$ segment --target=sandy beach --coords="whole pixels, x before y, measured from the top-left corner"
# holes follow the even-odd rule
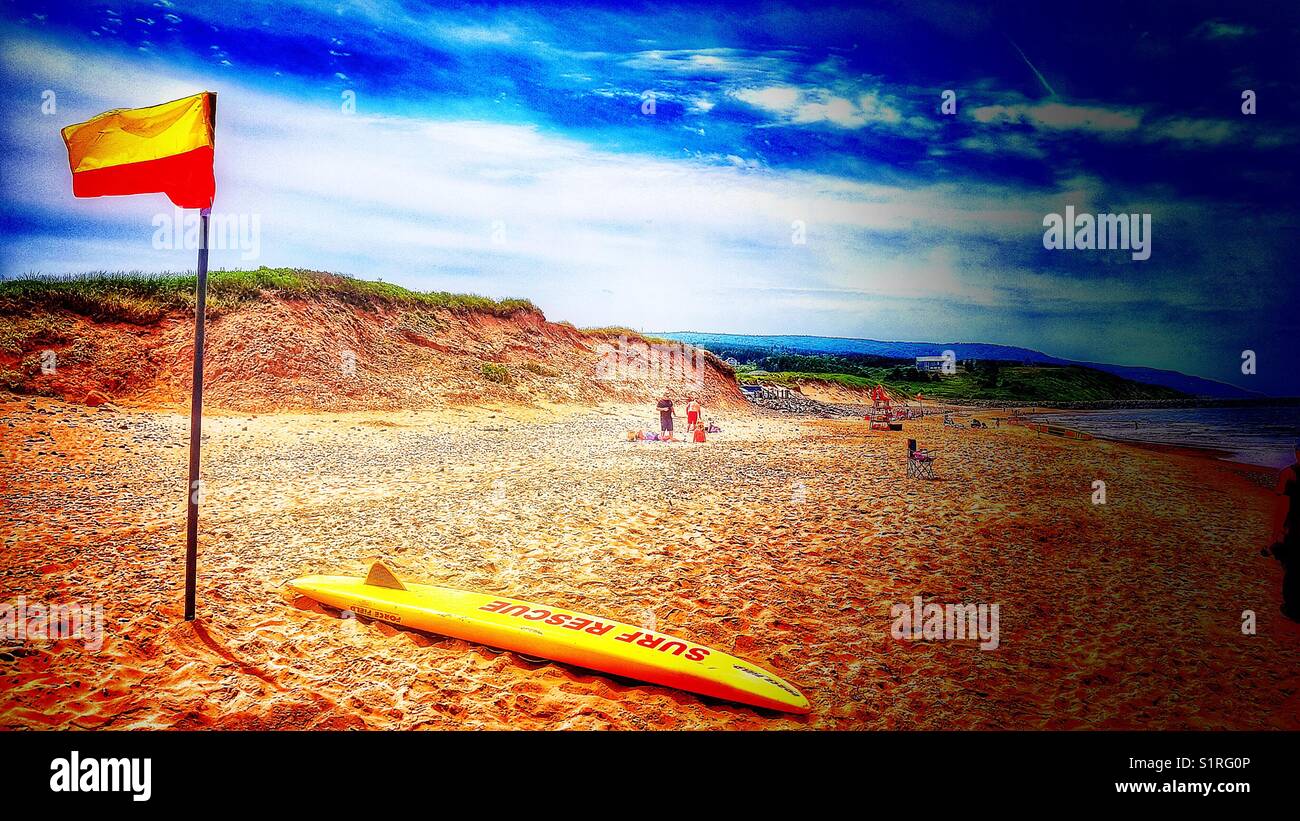
[[[893,433],[868,432],[862,420],[816,420],[741,410],[717,415],[723,430],[704,444],[627,442],[623,431],[652,423],[647,408],[633,405],[500,407],[257,415],[216,412],[205,420],[198,622],[181,620],[186,420],[182,410],[116,410],[8,395],[1,399],[0,521],[4,532],[0,601],[102,602],[107,636],[97,653],[76,640],[5,647],[0,655],[0,728],[581,728],[585,729],[1300,728],[1300,630],[1278,615],[1280,568],[1257,554],[1266,539],[1271,494],[1248,474],[1205,458],[1101,442],[1072,442],[1016,429],[952,430],[933,417]],[[808,717],[777,714],[348,618],[290,593],[284,582],[311,573],[362,574],[378,558],[410,580],[529,598],[683,635],[775,670],[800,686],[814,705]],[[998,603],[1001,614],[1001,646],[985,652],[972,641],[908,641],[891,637],[890,606],[916,597],[939,602]],[[904,478],[906,438],[938,450],[937,482]],[[1242,635],[1242,611],[1257,613],[1257,635]],[[1106,481],[1107,504],[1092,504],[1093,480]]]

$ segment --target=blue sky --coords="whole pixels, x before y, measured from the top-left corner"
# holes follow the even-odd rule
[[[193,252],[153,248],[154,217],[172,212],[163,196],[74,200],[59,128],[111,108],[150,105],[206,89],[219,92],[216,211],[258,218],[257,259],[237,249],[213,251],[214,267],[300,266],[436,289],[532,298],[553,320],[655,329],[1013,343],[1072,358],[1172,368],[1268,392],[1300,394],[1293,258],[1297,247],[1296,148],[1300,141],[1295,62],[1300,12],[1196,3],[1026,4],[992,13],[926,0],[850,7],[809,4],[553,4],[435,7],[385,0],[355,4],[131,2],[46,4],[4,0],[0,28],[0,273],[192,269]],[[1136,262],[1124,251],[1050,251],[1042,248],[1043,218],[1070,205],[1080,212],[1151,213],[1152,258]],[[1241,351],[1258,352],[1259,374],[1240,374]],[[1243,89],[1256,91],[1258,114],[1240,113]],[[940,111],[943,90],[956,92],[957,114]],[[41,108],[45,90],[55,91],[56,111]],[[807,242],[792,242],[796,220]]]

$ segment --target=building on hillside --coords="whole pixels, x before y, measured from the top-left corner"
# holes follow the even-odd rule
[[[918,371],[943,372],[946,364],[953,361],[948,357],[940,355],[941,356],[919,356],[915,358],[915,366]]]

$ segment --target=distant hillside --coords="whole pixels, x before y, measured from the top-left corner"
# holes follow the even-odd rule
[[[813,336],[766,336],[678,332],[656,335],[704,347],[724,358],[740,353],[736,358],[744,361],[745,355],[758,351],[777,353],[868,357],[878,360],[913,361],[915,357],[936,355],[951,349],[959,360],[969,359],[1043,365],[1082,366],[1148,385],[1161,387],[1192,396],[1219,398],[1250,398],[1260,395],[1225,383],[1168,370],[1068,360],[1021,347],[979,343],[900,342]]]
[[[1174,400],[1187,396],[1171,389],[1137,382],[1094,369],[1078,366],[1000,364],[988,360],[978,368],[943,377],[920,373],[909,367],[868,368],[857,374],[806,372],[768,372],[738,373],[737,378],[742,382],[778,384],[797,388],[807,396],[825,401],[866,403],[870,401],[866,394],[873,385],[882,385],[895,394],[910,398],[920,393],[927,399],[961,402],[973,400],[1033,403]]]
[[[650,408],[665,389],[678,396],[697,390],[708,405],[748,409],[730,369],[711,355],[701,356],[702,391],[684,371],[634,366],[649,350],[636,333],[618,329],[580,330],[564,323],[551,323],[527,300],[493,300],[481,296],[414,292],[394,285],[302,270],[261,268],[255,271],[219,271],[210,275],[204,379],[207,404],[242,411],[432,408],[447,404],[645,402]],[[188,405],[192,375],[195,277],[108,274],[79,277],[0,280],[0,389],[94,404],[104,401],[146,406]],[[630,365],[613,372],[607,366],[618,337],[627,339]]]

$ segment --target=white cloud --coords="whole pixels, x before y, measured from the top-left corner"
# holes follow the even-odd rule
[[[771,50],[754,52],[725,48],[714,49],[646,50],[633,53],[620,60],[622,66],[636,70],[665,74],[710,74],[730,82],[758,83],[767,78],[782,75],[788,67],[784,52]]]
[[[1245,141],[1259,148],[1272,148],[1300,141],[1300,135],[1295,128],[1283,127],[1266,130],[1243,130],[1240,125],[1225,119],[1186,117],[1153,117],[1136,108],[1112,108],[1053,102],[995,104],[971,108],[970,115],[980,124],[1027,124],[1034,128],[1032,135],[1018,135],[1006,132],[973,135],[962,142],[964,147],[991,153],[1011,153],[1026,156],[1045,156],[1035,137],[1060,132],[1088,133],[1106,139],[1138,140],[1149,143],[1166,141],[1189,147],[1211,147],[1235,141]]]
[[[1045,102],[1030,104],[991,105],[974,108],[970,113],[979,123],[1027,123],[1041,129],[1064,131],[1068,130],[1104,133],[1120,133],[1134,130],[1141,124],[1142,114],[1136,110],[1074,105],[1056,102]]]
[[[1234,123],[1224,120],[1185,118],[1171,118],[1153,124],[1144,130],[1144,137],[1149,141],[1167,140],[1187,144],[1215,145],[1231,141],[1239,137],[1239,129]]]
[[[490,44],[497,45],[510,43],[516,38],[516,32],[503,27],[494,27],[465,25],[463,26],[444,26],[439,31],[447,39],[469,44]]]
[[[752,89],[742,89],[732,92],[735,97],[742,101],[774,113],[788,115],[794,111],[799,103],[802,95],[799,88],[792,86],[771,86],[766,88]]]
[[[811,102],[800,105],[797,109],[793,118],[794,123],[812,123],[827,121],[844,128],[858,128],[867,122],[866,117],[854,107],[853,103],[843,97],[829,97],[826,102]]]
[[[746,87],[733,90],[730,94],[736,99],[774,115],[778,120],[792,124],[808,124],[827,123],[846,129],[856,129],[871,124],[896,125],[903,121],[902,115],[895,106],[887,102],[876,92],[860,94],[853,100],[824,88],[814,88],[789,85],[773,85],[762,87]]]
[[[1256,31],[1253,27],[1242,24],[1236,24],[1220,19],[1205,20],[1193,33],[1194,36],[1210,40],[1234,40],[1255,35]]]
[[[5,249],[5,273],[107,269],[176,270],[194,265],[192,254],[151,249],[152,216],[172,209],[162,196],[74,200],[58,127],[115,107],[147,105],[209,89],[219,92],[217,212],[261,215],[261,258],[251,264],[315,267],[427,288],[531,297],[553,317],[591,325],[624,324],[652,329],[717,328],[719,295],[789,288],[818,304],[805,329],[824,332],[871,328],[884,335],[926,335],[901,318],[928,315],[919,305],[1014,304],[1009,296],[984,286],[964,255],[970,247],[999,240],[1039,244],[1042,215],[1059,207],[1055,194],[949,184],[912,188],[874,184],[805,171],[773,170],[741,156],[678,159],[622,153],[527,126],[481,121],[367,115],[363,97],[357,114],[345,115],[331,95],[291,97],[234,82],[217,66],[161,73],[151,64],[60,49],[44,41],[10,39],[0,53],[0,74],[34,79],[38,86],[77,90],[60,98],[59,117],[12,115],[0,122],[16,152],[0,159],[8,208],[64,224],[61,236],[12,241]],[[812,116],[841,127],[861,117],[888,118],[892,105],[871,96],[811,98],[807,91],[757,88],[753,99],[781,109],[784,116]],[[759,330],[784,303],[728,299],[731,321]],[[243,267],[238,251],[213,251],[213,267]],[[888,237],[923,237],[928,245],[909,256]],[[791,243],[791,223],[806,223],[808,244]],[[492,242],[495,223],[504,225],[505,243]],[[105,242],[107,234],[139,239]],[[809,102],[826,109],[799,112]]]

